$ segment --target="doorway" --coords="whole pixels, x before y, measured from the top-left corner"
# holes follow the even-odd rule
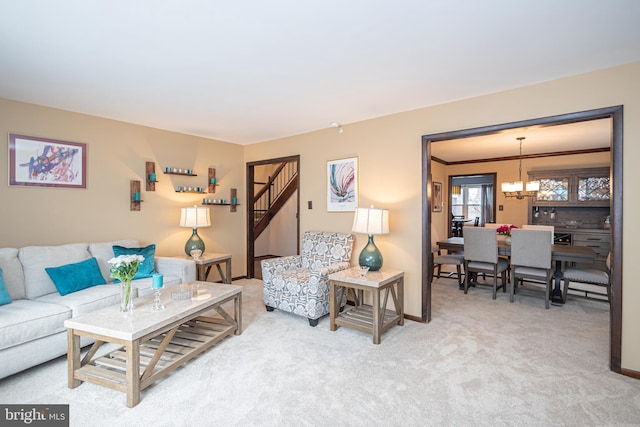
[[[623,179],[622,171],[623,133],[623,106],[614,106],[605,108],[489,126],[442,133],[426,135],[422,136],[422,182],[423,192],[422,215],[422,320],[429,322],[431,318],[431,282],[433,278],[433,267],[430,253],[431,243],[431,213],[432,209],[431,194],[432,183],[431,168],[431,144],[435,142],[494,134],[508,130],[537,126],[542,127],[574,123],[606,118],[611,118],[611,174],[612,178],[611,195],[611,249],[612,253],[611,270],[610,329],[610,370],[621,374],[622,297],[622,247],[623,223],[622,200]]]
[[[300,156],[296,155],[247,163],[246,168],[247,196],[247,278],[254,278],[260,275],[259,259],[299,254],[299,170]]]

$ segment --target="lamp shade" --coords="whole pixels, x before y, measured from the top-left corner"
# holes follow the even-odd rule
[[[194,207],[181,208],[180,227],[198,228],[207,227],[211,226],[210,215],[209,208],[204,207],[192,206]]]
[[[389,234],[389,211],[386,209],[379,209],[371,207],[372,208],[356,208],[353,222],[352,231],[358,233],[362,233],[370,235],[383,234]]]

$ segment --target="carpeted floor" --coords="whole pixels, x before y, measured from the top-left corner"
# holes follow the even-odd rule
[[[573,297],[565,307],[546,310],[537,292],[522,292],[513,305],[502,292],[494,302],[487,288],[471,289],[465,297],[452,280],[442,279],[433,284],[433,322],[426,324],[409,321],[384,333],[381,345],[373,345],[369,335],[342,327],[331,333],[328,318],[321,319],[317,328],[311,328],[305,319],[279,311],[265,312],[261,299],[261,280],[240,280],[234,283],[243,285],[243,335],[230,337],[144,391],[140,405],[127,409],[124,394],[87,383],[73,389],[66,388],[66,360],[61,358],[0,381],[0,403],[70,404],[71,426],[361,426],[576,425],[640,425],[640,381],[612,373],[608,368],[608,305]]]

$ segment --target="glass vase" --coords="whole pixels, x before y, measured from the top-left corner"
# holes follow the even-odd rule
[[[507,245],[511,245],[511,236],[505,236],[505,239],[504,240]]]
[[[130,313],[133,309],[133,299],[131,294],[132,288],[131,281],[124,281],[120,283],[120,296],[121,298],[120,311],[124,313]]]

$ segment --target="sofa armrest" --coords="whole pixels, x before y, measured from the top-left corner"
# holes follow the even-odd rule
[[[180,278],[182,283],[188,283],[196,280],[196,267],[194,261],[185,259],[170,257],[155,257],[155,268],[158,273],[168,276],[176,276]]]

